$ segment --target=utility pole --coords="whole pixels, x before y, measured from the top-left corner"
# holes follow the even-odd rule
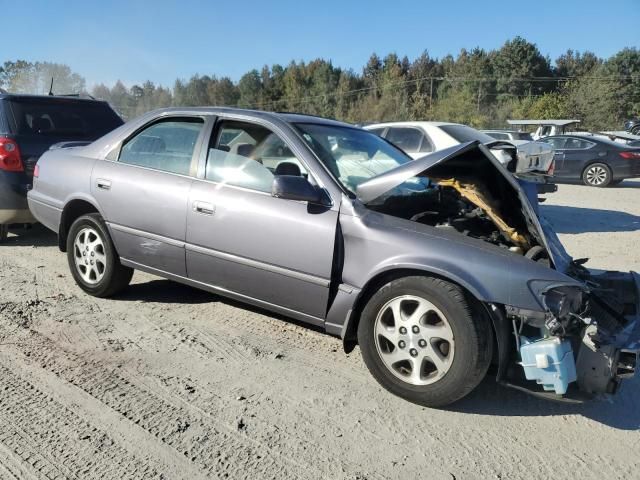
[[[433,97],[433,77],[431,77],[430,80],[430,106],[429,104],[430,109],[432,109]]]

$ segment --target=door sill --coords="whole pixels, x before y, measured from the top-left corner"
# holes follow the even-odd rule
[[[122,265],[190,286],[249,304],[293,318],[300,321],[324,328],[325,321],[323,319],[267,302],[245,295],[216,286],[195,280],[141,264],[137,262],[120,257],[120,261]]]

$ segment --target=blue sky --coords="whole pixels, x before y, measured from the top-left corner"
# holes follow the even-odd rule
[[[360,70],[372,52],[382,55],[393,52],[414,58],[426,48],[432,56],[439,57],[477,46],[487,49],[497,48],[507,39],[520,35],[537,44],[541,51],[554,59],[568,48],[592,51],[605,58],[626,46],[640,46],[640,0],[566,0],[510,1],[470,0],[446,1],[409,0],[378,1],[320,0],[310,1],[268,0],[184,1],[99,0],[0,0],[2,16],[2,40],[0,44],[0,62],[10,59],[45,60],[66,63],[87,79],[89,85],[100,82],[111,84],[120,79],[129,85],[148,79],[170,87],[177,77],[187,78],[195,73],[231,76],[235,80],[250,69],[273,63],[287,64],[292,60],[331,59],[335,65]]]

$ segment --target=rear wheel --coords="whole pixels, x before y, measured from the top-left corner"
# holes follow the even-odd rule
[[[485,315],[474,316],[469,303],[460,287],[436,278],[413,276],[395,280],[387,284],[374,294],[363,310],[358,328],[358,339],[365,363],[376,380],[388,391],[417,404],[432,407],[446,406],[465,396],[478,385],[487,372],[492,356],[493,343],[491,327]]]
[[[85,292],[98,297],[106,297],[114,295],[126,287],[130,282],[133,272],[132,268],[122,266],[116,252],[106,226],[100,215],[95,213],[81,216],[71,226],[67,239],[67,254],[69,266],[76,282]]]
[[[7,239],[8,235],[9,226],[5,224],[0,224],[0,242],[4,242]]]
[[[606,165],[602,163],[593,163],[585,168],[582,175],[583,183],[588,186],[598,187],[602,188],[607,186],[611,183],[612,175],[610,168]]]

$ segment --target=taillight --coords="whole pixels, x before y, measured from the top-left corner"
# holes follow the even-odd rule
[[[552,159],[551,163],[548,170],[547,171],[547,175],[552,176],[554,175],[555,169],[555,159]]]
[[[626,152],[622,152],[619,154],[622,158],[627,159],[635,159],[640,160],[640,152],[634,152],[628,151]]]
[[[33,174],[34,178],[38,178],[39,176],[39,166],[37,163],[34,168],[34,170]]]
[[[4,137],[0,137],[0,170],[15,172],[20,172],[24,171],[23,165],[19,148],[16,142],[11,139]]]

